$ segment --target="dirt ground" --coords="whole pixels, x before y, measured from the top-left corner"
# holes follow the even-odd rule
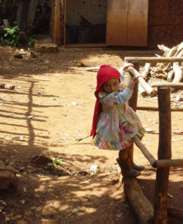
[[[102,63],[108,63],[119,68],[125,56],[150,56],[154,52],[99,49],[69,49],[60,48],[58,53],[37,53],[36,57],[22,59],[13,57],[14,49],[0,47],[0,84],[7,84],[14,85],[16,89],[0,88],[0,140],[1,144],[0,151],[0,165],[14,169],[18,175],[18,188],[16,192],[12,189],[8,192],[0,192],[0,223],[15,224],[115,224],[123,223],[134,224],[137,222],[124,197],[123,188],[121,181],[119,169],[116,163],[117,151],[100,150],[93,146],[91,138],[87,138],[80,142],[76,141],[88,135],[90,128],[95,99],[93,94],[95,87],[96,72],[86,71],[86,68],[81,66],[81,59],[90,65],[96,66]],[[157,158],[158,138],[158,112],[137,111],[145,127],[153,132],[146,134],[143,141],[153,154]],[[172,169],[170,177],[169,196],[169,205],[178,208],[183,207],[183,190],[182,169]],[[155,173],[149,166],[141,153],[135,147],[135,162],[145,165],[146,169],[138,179],[147,197],[153,202]],[[172,112],[172,158],[181,158],[183,141],[182,128],[183,117],[181,112]],[[157,97],[143,97],[139,95],[138,105],[157,106]],[[40,155],[45,155],[52,159],[53,163],[35,162],[35,158],[40,158]],[[183,223],[172,219],[169,223]],[[97,171],[91,171],[93,167],[97,167]],[[66,167],[66,173],[63,172],[62,167]]]

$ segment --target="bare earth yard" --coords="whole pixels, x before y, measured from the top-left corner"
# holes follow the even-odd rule
[[[76,139],[87,136],[89,132],[95,99],[93,94],[95,87],[96,72],[86,71],[85,67],[80,66],[83,59],[94,66],[104,63],[109,63],[119,68],[124,56],[142,56],[151,55],[151,52],[93,49],[66,49],[60,48],[58,53],[42,53],[33,58],[25,59],[13,58],[13,49],[0,47],[0,84],[4,83],[14,85],[15,89],[11,90],[4,88],[0,89],[0,162],[2,166],[7,166],[15,169],[18,174],[19,182],[17,192],[1,192],[0,197],[0,223],[15,224],[113,224],[125,223],[132,224],[138,223],[132,214],[124,197],[119,170],[116,163],[117,151],[100,150],[93,146],[91,138],[87,138],[80,142]],[[158,112],[137,111],[145,128],[153,130],[153,134],[147,133],[143,141],[153,154],[157,158],[158,138]],[[172,144],[173,158],[183,158],[182,148],[183,142],[183,119],[182,112],[172,112]],[[183,176],[182,169],[171,170],[169,192],[171,196],[169,200],[170,205],[179,208],[183,207],[183,187]],[[150,167],[139,150],[135,147],[135,159],[137,163],[145,165],[146,169],[138,179],[141,184],[146,195],[153,201],[153,197],[155,173]],[[43,154],[55,160],[56,165],[51,167],[44,163],[38,164],[34,163],[32,158],[38,157]],[[139,95],[138,105],[157,106],[157,97],[143,97]],[[90,175],[90,168],[92,164],[97,165],[98,169],[96,174]],[[61,167],[66,169],[70,174],[62,172]],[[173,219],[170,223],[181,223]]]

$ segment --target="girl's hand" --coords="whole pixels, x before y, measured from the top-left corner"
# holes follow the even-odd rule
[[[135,66],[131,63],[129,63],[125,62],[122,67],[122,68],[124,71],[128,71],[129,66],[130,67],[134,67]]]

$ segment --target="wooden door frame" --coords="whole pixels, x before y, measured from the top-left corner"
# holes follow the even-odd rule
[[[62,19],[62,21],[57,21],[57,20],[61,19],[55,16],[54,8],[53,6],[52,13],[52,28],[51,26],[53,42],[63,45],[65,47],[103,47],[112,46],[111,44],[107,43],[107,9],[106,10],[106,34],[105,41],[106,42],[97,44],[98,43],[87,43],[83,44],[79,43],[73,44],[69,44],[67,43],[66,34],[67,13],[67,4],[68,4],[67,0],[60,0],[63,3],[60,3],[61,8],[60,11],[60,15],[62,15]],[[56,24],[59,24],[60,22],[60,30],[56,28]],[[147,43],[148,41],[148,26],[147,28]],[[108,4],[108,0],[106,0],[106,2],[107,8],[109,3]],[[54,0],[52,5],[54,5],[54,2],[59,0]],[[116,45],[114,46],[119,46],[121,47],[123,45]],[[124,45],[124,47],[128,47],[128,45]],[[149,7],[148,9],[148,15],[149,13]]]

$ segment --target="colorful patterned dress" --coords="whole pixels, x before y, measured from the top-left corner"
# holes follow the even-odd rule
[[[132,138],[135,136],[142,138],[144,134],[144,129],[136,113],[127,103],[130,98],[132,94],[132,90],[126,88],[118,92],[115,92],[108,94],[104,92],[100,92],[98,95],[102,106],[102,111],[100,114],[99,120],[97,124],[97,127],[95,139],[94,140],[97,147],[104,149],[115,149],[122,150],[127,148],[131,146],[132,142]]]

